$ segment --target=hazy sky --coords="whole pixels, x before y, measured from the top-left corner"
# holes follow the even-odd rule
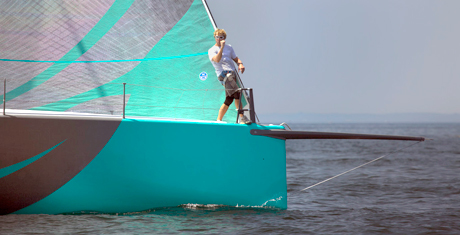
[[[460,113],[460,13],[460,0],[285,0],[281,1],[263,0],[235,0],[229,1],[207,0],[218,27],[227,30],[227,42],[233,46],[237,54],[242,59],[247,70],[242,76],[245,86],[254,88],[256,111],[261,114],[274,113],[396,113],[415,112]]]

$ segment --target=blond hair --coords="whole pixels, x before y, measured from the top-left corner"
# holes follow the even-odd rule
[[[223,35],[226,40],[227,33],[226,35],[226,31],[223,29],[216,29],[214,33],[214,37],[220,34],[224,34]]]

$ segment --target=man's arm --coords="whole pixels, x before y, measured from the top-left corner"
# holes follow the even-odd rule
[[[242,73],[244,73],[245,69],[245,68],[242,61],[237,57],[236,56],[233,60],[238,64],[238,70]]]
[[[221,42],[221,46],[217,55],[215,55],[212,59],[212,61],[219,63],[222,58],[222,55],[225,44],[225,40],[222,40]]]

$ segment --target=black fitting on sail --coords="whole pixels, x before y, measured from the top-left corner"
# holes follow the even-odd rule
[[[357,139],[380,140],[394,140],[417,141],[424,141],[425,139],[424,137],[402,136],[384,135],[362,134],[349,133],[327,132],[322,132],[300,131],[291,131],[275,129],[267,130],[253,129],[249,131],[253,135],[259,135],[264,136],[281,139]]]

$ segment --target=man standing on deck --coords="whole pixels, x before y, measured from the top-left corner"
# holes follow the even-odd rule
[[[237,110],[239,108],[241,93],[240,91],[237,91],[238,87],[236,83],[236,76],[235,67],[233,61],[238,64],[238,70],[244,74],[245,68],[242,62],[236,55],[233,49],[230,45],[225,45],[226,34],[225,30],[221,29],[217,29],[214,33],[216,44],[208,50],[208,54],[209,58],[215,69],[219,80],[226,89],[226,98],[224,103],[221,107],[219,111],[217,121],[222,121],[223,116],[224,116],[234,99]],[[240,123],[250,124],[250,121],[242,114],[240,114]]]

